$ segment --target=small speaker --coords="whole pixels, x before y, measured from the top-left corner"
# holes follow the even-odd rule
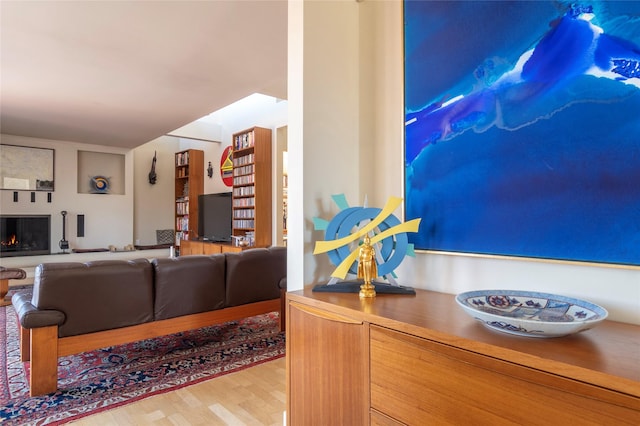
[[[85,216],[84,214],[80,214],[78,215],[77,216],[77,237],[84,237],[84,230]]]
[[[47,202],[50,203],[52,202],[52,194],[53,193],[49,192],[47,194]]]
[[[36,200],[36,194],[35,192],[31,192],[31,201],[33,204]]]
[[[19,192],[15,191],[13,193],[13,202],[18,202],[18,193]]]

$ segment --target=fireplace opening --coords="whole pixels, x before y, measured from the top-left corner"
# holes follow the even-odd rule
[[[50,227],[51,215],[0,215],[0,257],[24,256],[45,255],[50,254]]]

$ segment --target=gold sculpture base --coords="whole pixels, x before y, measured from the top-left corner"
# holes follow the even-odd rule
[[[360,298],[371,298],[376,297],[376,295],[375,286],[370,283],[372,282],[366,282],[360,286],[360,290],[359,295]]]

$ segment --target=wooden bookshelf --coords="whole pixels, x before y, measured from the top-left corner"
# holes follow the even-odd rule
[[[204,152],[200,150],[189,149],[175,153],[175,205],[174,209],[175,215],[175,242],[176,246],[180,246],[180,241],[196,238],[198,229],[198,195],[202,194],[204,190]]]
[[[272,246],[272,134],[270,129],[255,127],[234,134],[232,138],[233,154],[233,237],[245,237],[249,233],[254,232],[254,247],[267,247]]]

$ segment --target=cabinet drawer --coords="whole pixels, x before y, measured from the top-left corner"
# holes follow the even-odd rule
[[[206,255],[217,254],[222,252],[222,248],[219,244],[207,243],[203,243],[203,254]]]
[[[511,424],[637,424],[640,420],[640,409],[636,398],[573,380],[532,369],[372,325],[370,333],[371,407],[403,423],[410,424],[461,424],[488,425]]]
[[[235,253],[242,252],[243,250],[243,248],[229,245],[223,245],[225,246],[221,246],[221,252],[223,253],[232,252],[230,253]]]
[[[182,240],[180,244],[180,254],[181,256],[202,254],[202,244],[201,242],[186,240]]]

